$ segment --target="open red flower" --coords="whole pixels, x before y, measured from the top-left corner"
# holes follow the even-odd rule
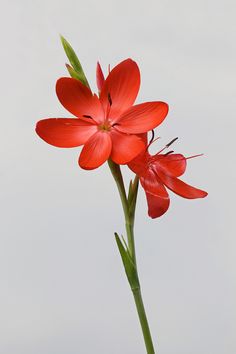
[[[168,105],[163,102],[147,102],[133,106],[140,87],[140,74],[139,69],[136,63],[129,58],[112,69],[105,81],[100,66],[97,69],[97,82],[100,93],[99,97],[92,93],[90,89],[78,80],[71,78],[61,78],[57,81],[56,88],[56,93],[62,105],[77,118],[50,118],[39,121],[36,127],[36,131],[39,136],[48,143],[57,147],[69,148],[84,145],[79,158],[79,165],[85,169],[93,169],[98,167],[110,158],[117,164],[126,164],[139,154],[144,149],[144,142],[137,134],[143,133],[153,129],[163,121],[168,112]]]
[[[167,191],[166,187],[183,198],[192,199],[207,197],[207,192],[204,191],[191,186],[182,181],[178,177],[183,175],[186,169],[187,162],[187,158],[181,154],[177,154],[170,152],[166,154],[160,154],[165,148],[155,155],[150,155],[147,148],[128,164],[129,168],[139,176],[141,184],[145,191],[148,205],[148,213],[151,218],[156,218],[161,216],[168,210],[170,203],[169,195]],[[168,143],[166,147],[171,146]]]

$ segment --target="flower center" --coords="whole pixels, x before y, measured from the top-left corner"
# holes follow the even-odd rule
[[[107,120],[105,121],[101,124],[98,126],[98,129],[102,131],[110,131],[112,127],[109,121]]]

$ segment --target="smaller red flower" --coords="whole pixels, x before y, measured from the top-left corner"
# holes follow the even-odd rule
[[[151,218],[156,218],[161,216],[168,210],[170,203],[170,199],[166,187],[183,198],[192,199],[203,198],[207,196],[207,192],[204,191],[191,186],[182,181],[178,177],[183,175],[186,169],[187,159],[194,157],[194,156],[187,158],[180,154],[176,154],[171,151],[166,154],[161,154],[162,151],[170,146],[171,143],[167,144],[165,148],[153,156],[149,154],[148,147],[133,160],[128,164],[129,168],[139,176],[141,184],[145,191],[148,205],[148,213]]]
[[[93,169],[98,167],[103,164],[106,160],[111,159],[118,164],[126,164],[139,154],[145,146],[139,135],[155,128],[164,120],[168,112],[168,104],[156,101],[133,105],[139,90],[140,84],[140,73],[137,65],[132,59],[127,59],[120,63],[110,71],[108,76],[105,80],[99,63],[97,66],[97,81],[99,97],[79,81],[73,78],[61,78],[57,81],[56,88],[56,93],[61,104],[77,118],[48,118],[37,122],[36,131],[39,136],[48,143],[57,147],[69,148],[84,145],[80,155],[79,162],[80,167],[87,169]]]

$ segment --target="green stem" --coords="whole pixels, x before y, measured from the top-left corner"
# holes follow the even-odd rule
[[[152,341],[151,335],[145,310],[143,302],[140,288],[136,290],[133,290],[133,294],[135,302],[139,317],[140,322],[142,329],[143,334],[147,352],[149,354],[155,354],[154,347]]]
[[[135,246],[134,241],[133,229],[134,219],[134,214],[132,218],[130,218],[129,212],[129,208],[126,193],[124,184],[123,179],[119,165],[116,164],[110,160],[108,160],[109,167],[117,185],[124,213],[125,220],[125,224],[127,236],[128,246],[130,253],[134,263],[136,264]]]
[[[117,185],[121,200],[124,213],[128,245],[128,250],[133,262],[135,268],[136,278],[139,284],[138,274],[137,267],[135,250],[134,233],[133,231],[134,227],[135,212],[137,195],[138,189],[138,177],[136,176],[134,181],[132,185],[133,189],[133,194],[131,200],[128,200],[126,193],[122,175],[121,173],[120,166],[109,160],[108,163],[112,174],[114,178]],[[150,331],[146,314],[142,298],[140,285],[133,287],[130,282],[131,289],[133,293],[134,298],[141,326],[145,343],[147,354],[155,354]]]

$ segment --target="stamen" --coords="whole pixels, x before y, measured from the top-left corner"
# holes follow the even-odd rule
[[[172,161],[172,162],[176,161],[180,161],[189,159],[197,157],[203,156],[203,154],[197,154],[199,155],[195,155],[188,157],[177,158],[173,160]],[[165,156],[170,155],[168,154],[175,152],[173,151],[169,151],[171,152],[167,152],[167,153],[163,155]]]
[[[205,154],[196,154],[198,155],[189,156],[191,157],[186,157],[186,159],[190,159],[202,156]]]
[[[110,93],[108,91],[108,97],[107,95],[108,99],[109,105],[107,105],[106,115],[107,119],[109,116],[112,104],[112,101]]]
[[[154,130],[152,130],[152,137],[149,143],[146,148],[146,152],[147,151],[151,144],[152,144],[159,139],[161,138],[159,137],[158,137],[154,139]]]
[[[112,101],[110,93],[108,93],[108,100],[111,107],[112,105]]]
[[[165,145],[165,147],[161,149],[158,153],[155,154],[155,156],[159,154],[166,149],[170,147],[169,146],[173,144],[178,138],[177,136],[176,138],[172,139],[169,143]]]
[[[173,153],[175,151],[171,150],[173,151],[170,151],[164,154],[166,156]]]

